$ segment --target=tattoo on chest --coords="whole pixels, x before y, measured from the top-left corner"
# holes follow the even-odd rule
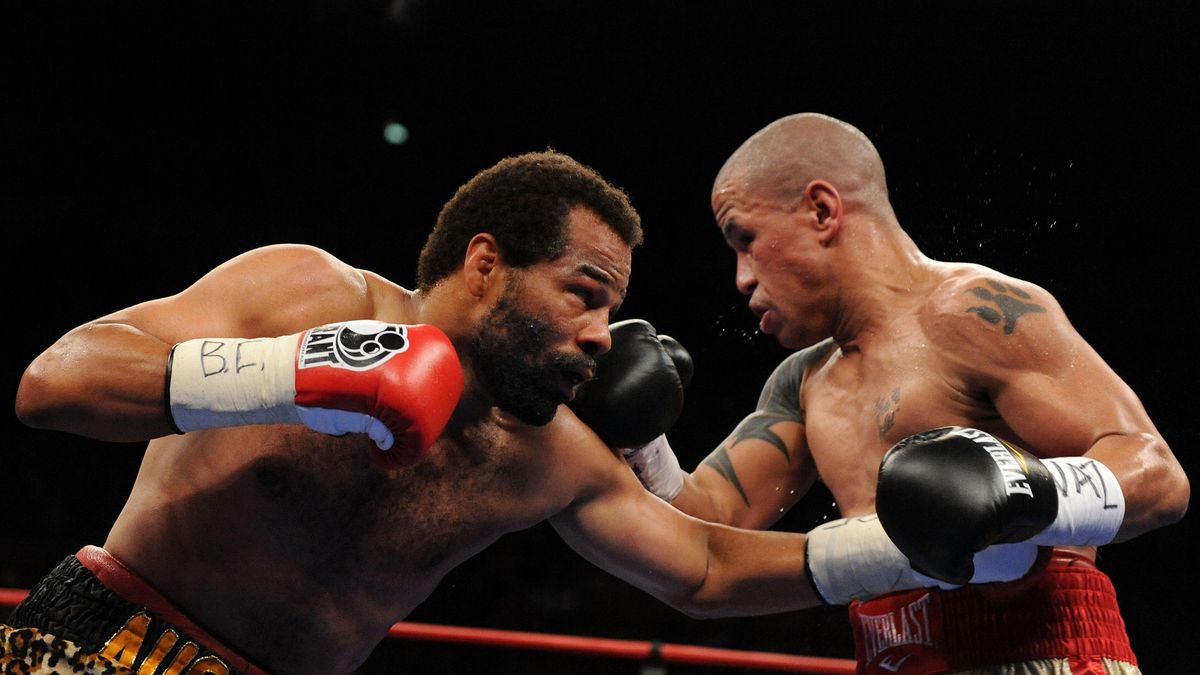
[[[887,432],[893,428],[900,401],[900,388],[896,388],[888,396],[877,399],[875,403],[874,410],[879,437],[881,440],[886,436]]]
[[[989,288],[975,286],[968,291],[984,301],[994,303],[997,307],[983,306],[968,307],[967,312],[975,313],[988,323],[995,324],[1003,323],[1003,330],[1006,335],[1012,334],[1019,318],[1028,313],[1043,313],[1047,309],[1037,304],[1026,301],[1032,297],[1020,288],[994,280],[985,280]]]

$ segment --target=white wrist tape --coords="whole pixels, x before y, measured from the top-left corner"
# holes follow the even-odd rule
[[[818,592],[827,603],[835,605],[849,604],[853,600],[865,600],[890,592],[926,587],[952,589],[958,586],[913,571],[908,560],[890,540],[875,514],[867,516],[835,520],[811,530],[807,535],[806,562],[812,581]],[[1025,575],[1037,560],[1037,546],[1031,543],[1023,543],[992,546],[974,556],[975,571],[971,583],[1015,580]]]
[[[669,504],[682,491],[684,474],[677,459],[664,434],[659,436],[648,444],[635,448],[621,448],[620,452],[646,489]]]
[[[295,405],[295,366],[297,335],[276,338],[245,339],[235,338],[199,338],[178,343],[172,350],[168,396],[171,414],[178,429],[184,432],[208,428],[277,423],[297,424],[301,421]]]
[[[1125,502],[1122,490],[1113,472],[1097,460],[1085,457],[1061,457],[1042,460],[1054,478],[1058,493],[1058,513],[1056,519],[1045,529],[1028,541],[1043,545],[1101,545],[1109,543],[1115,538],[1124,519]]]
[[[841,519],[828,522],[810,531],[807,536],[806,561],[814,586],[828,604],[845,605],[856,599],[864,600],[892,591],[921,587],[924,583],[916,578],[908,560],[889,539],[875,513],[868,516]]]

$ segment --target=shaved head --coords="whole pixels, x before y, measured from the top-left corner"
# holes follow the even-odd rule
[[[802,199],[805,187],[813,180],[824,180],[835,186],[846,205],[888,216],[892,215],[882,160],[873,144],[859,129],[834,118],[816,113],[800,113],[778,119],[751,136],[730,157],[719,172],[714,184],[714,192],[729,188],[763,197],[786,207]]]

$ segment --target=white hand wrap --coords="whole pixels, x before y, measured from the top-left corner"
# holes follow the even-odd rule
[[[907,559],[888,538],[876,515],[842,519],[823,524],[807,534],[806,564],[816,590],[827,603],[835,605],[849,604],[853,600],[865,600],[890,592],[925,587],[952,589],[957,586],[915,572]],[[1027,573],[1036,560],[1037,547],[1030,543],[991,546],[974,557],[976,571],[971,583],[1014,580]]]
[[[170,410],[176,427],[183,432],[219,427],[279,423],[296,424],[301,422],[295,403],[295,363],[298,335],[275,338],[246,339],[232,338],[201,338],[181,342],[174,347],[171,358],[169,392]]]
[[[647,490],[670,504],[683,488],[683,479],[684,475],[677,458],[670,446],[665,435],[660,435],[648,444],[635,448],[620,448],[621,454]]]
[[[1056,519],[1045,529],[1028,541],[1043,545],[1101,545],[1109,543],[1115,538],[1124,518],[1125,504],[1122,490],[1113,472],[1097,460],[1085,457],[1061,457],[1042,460],[1054,478],[1058,492],[1058,511]]]

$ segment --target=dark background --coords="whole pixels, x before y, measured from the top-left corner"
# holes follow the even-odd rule
[[[504,156],[551,147],[569,153],[628,190],[647,227],[623,316],[645,317],[689,346],[699,366],[686,410],[671,439],[689,469],[748,411],[782,350],[757,336],[707,204],[711,180],[727,155],[747,136],[778,117],[800,111],[822,111],[859,126],[884,156],[898,217],[927,255],[979,262],[1050,288],[1083,334],[1137,392],[1195,481],[1196,284],[1193,242],[1198,112],[1197,25],[1184,3],[1060,3],[570,2],[174,2],[23,2],[4,4],[2,110],[4,286],[13,346],[5,360],[4,385],[12,395],[24,366],[61,334],[89,319],[144,299],[174,293],[226,258],[257,245],[288,241],[319,245],[350,262],[411,287],[417,252],[441,205],[464,180]],[[590,566],[542,526],[506,538],[456,571],[411,620],[847,657],[852,653],[843,609],[814,610],[752,619],[693,621]],[[133,480],[143,445],[106,444],[24,428],[9,413],[0,461],[0,483],[9,499],[0,538],[0,586],[26,588],[64,556],[86,543],[101,543]],[[1195,515],[1182,523],[1101,551],[1102,565],[1114,578],[1132,638],[1146,673],[1188,673],[1196,647],[1189,600],[1195,600]],[[627,662],[392,641],[381,646],[362,672],[637,672]],[[828,498],[816,493],[779,526],[807,530],[828,511]],[[384,143],[381,129],[389,119],[407,124],[412,136],[403,146]],[[670,672],[729,672],[671,666]]]

